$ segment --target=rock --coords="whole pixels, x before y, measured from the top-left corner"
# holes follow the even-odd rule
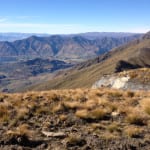
[[[113,117],[117,117],[119,114],[120,113],[115,111],[111,113],[112,118]]]
[[[114,81],[116,78],[116,77],[105,76],[103,77],[98,81],[97,81],[92,85],[92,89],[103,87],[111,87],[113,85]]]
[[[52,132],[42,131],[42,134],[48,137],[66,137],[66,134],[63,132]]]
[[[118,89],[124,88],[126,83],[127,83],[130,78],[129,76],[125,77],[121,77],[111,76],[106,76],[108,77],[103,77],[98,81],[94,83],[92,87],[93,89],[103,87],[110,87]]]
[[[127,90],[133,90],[131,91],[140,90],[150,90],[150,69],[148,68],[140,68],[142,69],[137,69],[125,71],[119,73],[115,73],[110,75],[104,76],[99,80],[95,82],[92,86],[92,89],[100,88],[104,87],[111,88]]]
[[[125,87],[125,85],[128,81],[130,78],[128,75],[127,77],[123,77],[117,78],[114,82],[112,86],[112,88],[120,89],[124,87]]]

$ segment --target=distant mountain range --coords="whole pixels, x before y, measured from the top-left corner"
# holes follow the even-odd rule
[[[118,32],[87,32],[87,33],[71,34],[60,34],[60,36],[64,37],[68,37],[81,36],[85,38],[92,39],[103,38],[105,37],[118,38],[131,36],[135,36],[144,35],[141,33],[142,34],[138,33],[134,33]],[[7,41],[12,42],[16,40],[19,40],[30,37],[31,36],[37,36],[41,37],[54,36],[51,34],[46,34],[42,33],[44,34],[36,33],[17,33],[13,32],[15,33],[11,32],[13,33],[9,32],[11,33],[7,32],[9,33],[0,33],[0,41]]]
[[[141,34],[119,33],[85,33],[87,34],[71,35],[59,35],[46,37],[42,37],[32,36],[28,38],[11,42],[6,41],[0,42],[0,61],[6,61],[18,59],[26,59],[43,58],[60,59],[62,60],[81,59],[85,60],[86,59],[92,58],[99,55],[104,53],[115,47],[122,45],[130,41],[135,39],[140,38]]]
[[[66,88],[85,87],[89,87],[97,80],[103,75],[119,71],[130,68],[134,68],[138,67],[145,66],[149,60],[149,54],[147,51],[149,47],[149,43],[145,43],[149,37],[147,33],[142,39],[141,34],[107,33],[102,33],[105,35],[107,34],[108,37],[102,36],[96,37],[101,33],[87,33],[83,36],[79,35],[67,35],[43,37],[32,36],[23,40],[19,40],[12,42],[4,41],[6,42],[0,42],[0,91],[12,92],[19,91],[24,91],[30,89],[41,89]],[[142,51],[141,55],[143,60],[140,60],[138,55],[140,50]],[[128,60],[132,55],[135,59]],[[139,43],[143,43],[139,48],[138,43]],[[68,67],[73,67],[69,70]],[[123,68],[127,66],[129,68]],[[116,37],[111,37],[113,35]],[[125,50],[129,48],[129,50]],[[115,47],[120,46],[117,48]]]
[[[61,75],[57,76],[55,79],[47,81],[44,83],[34,86],[31,87],[32,90],[41,90],[69,88],[91,87],[93,83],[98,80],[103,76],[108,75],[125,70],[140,68],[141,68],[145,67],[150,68],[150,32],[146,34],[145,34],[142,39],[139,39],[131,42],[127,44],[111,50],[111,51],[98,57],[79,64],[70,70],[66,72],[61,72]]]

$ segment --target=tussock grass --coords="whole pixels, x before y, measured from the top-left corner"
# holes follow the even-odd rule
[[[146,113],[149,115],[150,115],[150,98],[144,98],[143,100],[142,98],[141,105]]]
[[[127,91],[127,97],[134,97],[134,92],[130,91]]]
[[[86,141],[79,135],[69,135],[69,137],[67,139],[67,145],[68,147],[77,146],[77,145],[82,146],[86,144]]]
[[[81,110],[79,110],[76,112],[76,116],[83,119],[104,119],[107,115],[108,114],[107,110],[98,108],[95,109],[90,111],[89,111],[85,109]]]
[[[138,125],[146,125],[147,123],[147,118],[143,113],[142,115],[142,111],[141,113],[138,109],[134,109],[134,107],[131,112],[128,113],[126,119],[128,123]]]
[[[138,127],[132,126],[127,127],[124,131],[126,136],[133,138],[139,138],[141,135],[143,131],[144,130]]]
[[[116,122],[114,122],[108,126],[107,129],[108,131],[112,133],[113,132],[120,132],[121,130],[119,124]]]
[[[12,130],[8,130],[6,133],[6,135],[13,137],[19,136],[32,137],[33,135],[33,131],[29,129],[29,125],[27,124],[23,124],[19,125],[16,129]]]
[[[0,104],[0,122],[5,122],[9,120],[9,116],[7,115],[9,115],[8,108],[5,104]]]
[[[41,129],[52,130],[66,127],[75,126],[78,131],[80,126],[83,131],[98,135],[104,134],[102,136],[106,139],[116,138],[122,134],[131,138],[142,134],[140,129],[139,131],[139,127],[143,128],[147,126],[150,121],[150,96],[149,92],[137,92],[117,90],[104,88],[100,89],[80,89],[70,90],[55,90],[39,92],[33,92],[10,94],[1,94],[2,100],[0,103],[0,124],[4,124],[8,126],[10,130],[7,135],[10,134],[13,136],[20,135],[20,136],[24,135],[28,137],[31,135],[30,128],[25,125],[30,119],[30,124],[35,128],[37,127]],[[73,143],[71,139],[67,141]],[[126,127],[129,126],[129,128]]]

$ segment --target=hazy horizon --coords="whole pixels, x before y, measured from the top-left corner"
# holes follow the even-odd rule
[[[55,35],[65,35],[80,34],[95,33],[112,33],[119,34],[123,33],[130,34],[144,34],[150,31],[142,32],[118,32],[120,31],[116,32],[110,32],[112,31],[109,32],[105,31],[107,32],[103,31],[99,31],[99,32],[94,31],[92,32],[93,31],[90,32],[86,31],[88,32],[84,32],[70,33],[61,33],[63,34],[59,33],[61,34],[57,33],[56,34],[54,33],[55,34],[40,32],[42,33],[38,32],[40,33],[36,32],[0,32],[0,34],[40,34]]]

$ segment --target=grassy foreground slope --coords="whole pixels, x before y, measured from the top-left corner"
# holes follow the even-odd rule
[[[86,149],[102,150],[109,149],[113,150],[120,149],[126,149],[130,150],[137,149],[147,150],[150,149],[150,92],[139,91],[137,92],[125,91],[102,88],[100,89],[86,89],[64,90],[57,90],[38,92],[33,92],[10,94],[0,94],[0,149],[4,150],[13,149],[34,149],[38,150],[51,149],[63,150],[70,149],[70,150],[77,149],[85,150]]]

